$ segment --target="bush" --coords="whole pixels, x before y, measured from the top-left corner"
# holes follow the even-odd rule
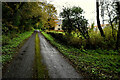
[[[58,41],[65,45],[69,46],[73,46],[77,48],[85,47],[86,45],[86,40],[79,37],[75,37],[72,35],[73,36],[69,35],[65,35],[62,33],[48,32],[46,33],[49,34],[53,37]]]
[[[90,30],[89,33],[89,37],[91,37],[87,40],[82,37],[79,32],[75,32],[73,31],[71,35],[66,34],[66,35],[62,33],[64,32],[61,33],[53,31],[51,32],[46,32],[49,34],[53,37],[58,41],[59,41],[64,44],[68,46],[71,45],[69,46],[73,46],[77,48],[92,49],[100,49],[98,48],[102,49],[106,49],[110,50],[111,49],[115,49],[116,40],[114,40],[114,39],[111,32],[112,32],[110,27],[106,27],[104,30],[105,34],[105,38],[104,38],[101,36],[99,31]]]

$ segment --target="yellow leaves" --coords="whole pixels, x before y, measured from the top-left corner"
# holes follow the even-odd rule
[[[56,23],[56,22],[53,18],[49,20],[48,23],[49,23],[51,27],[55,27]]]

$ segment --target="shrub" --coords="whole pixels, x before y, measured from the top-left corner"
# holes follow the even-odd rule
[[[49,34],[57,40],[64,44],[68,46],[71,45],[69,46],[73,46],[77,48],[92,49],[100,49],[98,48],[103,49],[115,49],[116,40],[114,40],[114,38],[112,36],[111,32],[111,28],[110,27],[106,27],[104,30],[105,34],[105,38],[104,38],[101,36],[99,30],[98,32],[93,30],[90,30],[89,33],[89,38],[90,36],[89,40],[84,39],[80,34],[80,33],[76,31],[75,33],[74,31],[70,34],[72,35],[68,35],[66,34],[65,36],[65,34],[53,31],[51,32],[46,32]]]

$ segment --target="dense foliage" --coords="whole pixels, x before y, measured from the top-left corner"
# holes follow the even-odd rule
[[[55,7],[51,4],[49,4],[45,2],[11,2],[13,3],[9,2],[3,2],[2,5],[2,15],[3,13],[2,17],[3,15],[2,20],[3,25],[2,28],[3,34],[6,34],[10,32],[10,33],[15,32],[23,32],[28,31],[34,28],[40,28],[38,29],[48,27],[49,24],[50,27],[54,27],[55,21],[54,23],[54,19],[56,19],[56,11]]]
[[[89,42],[81,36],[79,31],[76,32],[72,31],[70,36],[66,35],[65,32],[58,32],[52,31],[46,32],[51,35],[59,41],[61,41],[61,43],[63,43],[67,45],[68,46],[70,45],[75,47],[79,49],[81,48],[86,49],[92,49],[92,50],[96,49],[100,49],[105,50],[103,49],[110,50],[115,50],[116,46],[116,42],[112,36],[112,31],[111,27],[107,27],[102,30],[106,33],[105,34],[106,38],[103,38],[100,33],[101,32],[95,31],[91,28],[90,27],[89,34]]]
[[[72,37],[72,38],[68,38],[67,44],[68,43],[72,43],[72,39],[75,34],[76,35],[77,35],[76,39],[74,38],[76,41],[73,42],[76,43],[79,42],[79,43],[75,45],[77,46],[81,46],[81,47],[83,46],[79,45],[79,44],[83,44],[81,43],[83,42],[86,44],[83,47],[91,48],[94,49],[94,48],[109,49],[115,49],[119,50],[120,48],[119,49],[120,43],[119,44],[120,36],[120,20],[119,20],[120,18],[119,13],[120,9],[118,9],[120,4],[119,2],[113,2],[114,4],[109,3],[113,1],[108,1],[102,2],[96,1],[96,8],[97,18],[96,16],[98,25],[97,27],[94,27],[94,24],[90,25],[92,26],[87,27],[87,21],[82,14],[83,14],[83,10],[79,7],[75,7],[75,6],[71,8],[67,7],[64,7],[62,12],[60,13],[60,17],[61,15],[63,19],[63,23],[62,27],[65,33],[70,34],[72,35],[65,35],[68,37]],[[101,24],[100,21],[99,17],[100,17],[100,9],[105,10],[104,13],[101,14],[103,17],[107,14],[109,19],[108,20],[106,19],[109,23],[108,25]],[[102,3],[102,7],[100,8],[100,6]],[[109,9],[113,10],[109,12]],[[113,15],[112,13],[114,13],[114,17]],[[99,31],[97,30],[98,28],[99,30]],[[109,31],[107,30],[108,28],[109,30]],[[111,48],[108,47],[111,46]],[[77,41],[79,40],[80,40],[80,41]],[[80,42],[81,41],[83,41],[82,42]],[[104,20],[103,21],[104,23]],[[96,28],[96,31],[95,29]],[[97,37],[94,37],[95,36]]]

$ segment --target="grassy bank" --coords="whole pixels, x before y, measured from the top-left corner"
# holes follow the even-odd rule
[[[35,44],[35,67],[36,73],[35,78],[48,78],[48,72],[45,66],[41,61],[42,60],[42,56],[40,54],[40,41],[38,35],[38,33],[36,33]]]
[[[20,33],[22,34],[18,33],[14,34],[16,36],[13,37],[12,35],[4,35],[3,33],[2,38],[2,61],[3,65],[8,63],[12,60],[13,56],[17,53],[19,48],[23,45],[27,38],[28,38],[32,35],[33,31],[27,31],[29,32]],[[12,38],[10,37],[12,36]]]
[[[74,64],[76,69],[80,71],[85,72],[87,74],[91,75],[94,80],[96,77],[100,79],[119,79],[120,73],[120,67],[119,69],[120,63],[120,56],[118,52],[117,51],[109,50],[100,50],[102,49],[90,50],[80,49],[69,46],[67,46],[61,43],[56,41],[56,39],[55,39],[50,35],[44,32],[41,33],[49,40],[52,45],[53,45],[65,56]]]

